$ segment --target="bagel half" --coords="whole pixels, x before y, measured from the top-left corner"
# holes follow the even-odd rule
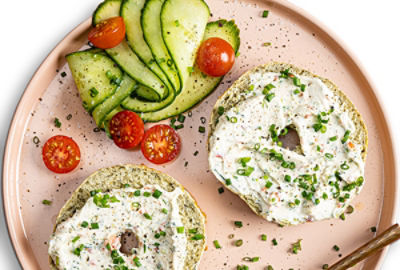
[[[368,139],[368,134],[366,126],[360,114],[354,105],[350,100],[334,83],[327,79],[316,75],[304,69],[286,63],[272,62],[267,64],[255,67],[244,74],[234,82],[234,84],[221,95],[214,106],[210,117],[208,143],[208,150],[210,154],[211,147],[210,143],[217,126],[219,117],[220,117],[219,111],[223,108],[225,113],[246,99],[245,91],[249,89],[251,82],[250,75],[256,73],[274,72],[279,73],[288,69],[292,73],[302,76],[312,77],[320,79],[327,88],[332,91],[335,97],[335,100],[340,109],[348,113],[355,127],[355,132],[350,133],[350,139],[362,146],[361,155],[362,160],[365,162],[367,153]],[[229,185],[226,185],[225,181],[221,181],[225,186],[227,188],[244,200],[248,205],[257,215],[261,216],[262,211],[260,207],[256,202],[256,197],[251,194],[244,195],[234,191]],[[287,224],[279,223],[283,225],[289,225]]]
[[[205,216],[201,211],[196,202],[188,192],[172,177],[158,171],[142,165],[121,165],[100,169],[88,177],[76,190],[60,211],[56,220],[55,231],[58,225],[73,216],[75,212],[82,208],[85,204],[87,200],[91,197],[90,192],[94,190],[98,190],[102,192],[107,192],[116,189],[121,189],[127,184],[134,188],[139,189],[146,185],[157,185],[167,191],[172,191],[178,188],[183,189],[183,194],[178,198],[179,208],[179,213],[185,228],[185,233],[188,240],[186,248],[186,256],[184,265],[184,269],[196,269],[205,248],[205,239],[194,241],[190,240],[189,228],[198,228],[198,233],[205,235]],[[58,270],[57,266],[49,255],[50,268],[54,270]]]

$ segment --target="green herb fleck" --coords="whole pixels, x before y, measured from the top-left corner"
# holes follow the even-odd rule
[[[63,125],[62,124],[59,120],[60,119],[56,118],[54,120],[55,127],[59,128]]]
[[[45,199],[42,201],[42,204],[47,205],[51,205],[52,203],[52,201]]]
[[[214,240],[213,243],[216,249],[221,249],[222,248],[218,241],[219,240]]]

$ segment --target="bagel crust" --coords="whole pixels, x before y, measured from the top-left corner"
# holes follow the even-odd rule
[[[253,69],[243,75],[219,98],[212,112],[208,147],[210,168],[217,178],[229,189],[245,200],[252,210],[265,219],[284,225],[294,225],[312,221],[341,217],[350,202],[361,190],[364,183],[364,166],[367,148],[367,131],[361,116],[348,98],[329,80],[319,77],[305,70],[284,63],[271,63]],[[295,130],[300,138],[300,145],[293,150],[283,147],[281,140],[289,129]]]
[[[84,181],[73,194],[61,210],[57,218],[54,232],[52,236],[49,252],[50,265],[51,269],[77,269],[75,268],[63,268],[61,264],[68,265],[62,263],[61,257],[57,258],[56,250],[64,249],[68,252],[70,243],[63,244],[63,240],[56,239],[60,232],[64,232],[63,237],[69,235],[70,228],[76,228],[75,219],[89,218],[89,214],[95,211],[102,212],[106,216],[109,209],[117,214],[111,216],[121,219],[121,216],[134,222],[138,220],[138,224],[129,224],[127,229],[132,231],[138,238],[138,247],[132,251],[140,253],[142,258],[148,257],[148,261],[145,269],[156,269],[161,266],[165,269],[196,269],[205,248],[205,217],[190,194],[172,177],[144,166],[136,165],[123,165],[98,170]],[[120,243],[114,239],[104,239],[104,249],[110,249],[108,256],[115,257],[110,263],[115,263],[117,258],[122,258],[126,261],[130,260],[130,256],[123,254],[119,250]],[[90,251],[91,247],[85,242],[79,243],[85,239],[85,235],[81,235],[79,239],[74,237],[72,245],[82,250],[71,249],[70,251],[75,257],[80,250],[82,257],[88,252],[94,254],[95,250]],[[168,253],[166,248],[163,252],[161,246],[164,242],[170,248],[171,254],[160,258],[157,265],[150,262],[158,256],[146,256],[159,249],[161,253]],[[129,213],[129,207],[136,208],[131,211],[137,211],[138,218],[127,216],[122,211]],[[109,222],[110,217],[102,221],[100,216],[97,223],[99,227]],[[145,263],[138,255],[138,259],[133,260],[134,265]],[[161,231],[144,232],[154,227],[159,230],[162,226],[166,227]],[[91,228],[93,222],[88,220],[88,232],[97,230]],[[146,212],[141,213],[141,207],[154,214],[150,215]],[[116,226],[112,225],[109,231],[114,230]],[[146,240],[148,244],[144,246],[142,240]],[[159,227],[155,222],[163,222]],[[108,234],[107,230],[103,230],[102,234]],[[92,269],[100,269],[98,265]],[[140,196],[134,191],[140,191]],[[120,262],[120,268],[125,263]],[[82,220],[79,220],[78,224],[82,224]],[[130,200],[136,200],[132,204]],[[173,246],[179,243],[179,247]],[[106,247],[109,242],[111,246]],[[89,237],[96,237],[95,234]],[[169,220],[165,224],[165,219]],[[104,262],[104,258],[99,258]],[[183,258],[179,258],[182,254]]]

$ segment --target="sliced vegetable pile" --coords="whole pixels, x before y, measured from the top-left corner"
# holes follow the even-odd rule
[[[92,17],[93,25],[88,37],[93,47],[87,50],[70,53],[66,58],[86,110],[92,115],[98,127],[104,129],[109,137],[121,148],[132,148],[142,142],[144,131],[143,122],[155,122],[181,114],[198,103],[215,89],[225,75],[233,66],[240,43],[239,30],[233,21],[221,20],[207,23],[211,13],[206,3],[201,0],[106,0],[98,6]],[[144,153],[149,160],[156,163],[167,159],[152,158],[148,148]]]

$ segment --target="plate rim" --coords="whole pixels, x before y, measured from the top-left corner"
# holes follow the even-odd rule
[[[384,128],[387,129],[383,132],[389,140],[387,144],[391,151],[388,153],[388,161],[384,160],[384,164],[388,163],[392,165],[392,175],[394,178],[392,182],[393,189],[391,192],[393,195],[392,208],[390,220],[392,224],[395,220],[396,213],[398,208],[397,204],[399,200],[397,192],[398,181],[396,161],[397,157],[396,143],[393,139],[393,131],[387,120],[388,115],[376,86],[359,59],[341,38],[318,19],[302,8],[286,0],[257,0],[266,3],[272,6],[279,6],[287,11],[294,13],[302,19],[315,27],[333,41],[335,46],[341,49],[350,64],[358,69],[359,73],[363,78],[371,90],[371,93],[377,104],[377,108],[384,120]],[[6,193],[9,189],[9,185],[8,181],[10,172],[9,165],[12,161],[10,158],[11,146],[16,138],[14,136],[15,131],[22,110],[22,106],[27,98],[31,88],[35,88],[36,78],[46,70],[46,66],[52,57],[62,48],[64,43],[69,40],[79,36],[86,32],[91,24],[91,18],[88,18],[70,31],[49,53],[34,73],[21,96],[13,113],[7,134],[7,139],[4,146],[2,171],[2,181],[1,188],[3,208],[8,235],[15,255],[20,266],[24,269],[27,263],[27,258],[22,259],[25,255],[21,247],[17,249],[17,246],[20,246],[17,238],[13,232],[15,232],[13,225],[16,225],[11,219],[13,216],[12,209],[10,205],[15,200],[20,198],[11,198]],[[389,247],[387,246],[381,251],[374,255],[375,261],[375,269],[379,269],[383,262]],[[19,225],[23,226],[22,217],[19,215]],[[384,183],[384,195],[387,186]],[[384,207],[385,197],[384,198],[382,208]],[[250,0],[242,0],[245,2]]]

